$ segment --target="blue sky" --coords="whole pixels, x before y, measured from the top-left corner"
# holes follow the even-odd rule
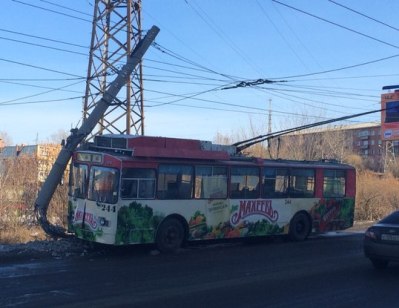
[[[271,99],[273,131],[319,121],[379,109],[382,86],[399,84],[399,23],[397,17],[399,2],[384,0],[318,0],[278,0],[217,0],[142,0],[143,30],[156,24],[161,30],[156,41],[167,53],[151,48],[144,57],[145,133],[153,135],[211,140],[219,133],[227,135],[265,133],[268,125],[268,106]],[[86,77],[91,31],[91,16],[93,12],[93,0],[3,0],[0,15],[0,131],[8,134],[14,144],[44,142],[60,130],[66,131],[80,124],[85,83],[81,77]],[[277,81],[277,83],[226,89],[243,81],[250,82],[259,79]],[[379,113],[354,119],[344,124],[379,120]]]

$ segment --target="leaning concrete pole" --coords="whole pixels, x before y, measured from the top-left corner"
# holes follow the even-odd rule
[[[47,216],[47,212],[50,201],[59,183],[61,182],[63,174],[74,151],[77,147],[90,133],[112,103],[120,90],[126,83],[126,79],[131,75],[133,70],[139,63],[147,50],[152,43],[159,32],[159,27],[153,26],[148,32],[146,36],[138,43],[128,58],[127,62],[122,68],[115,79],[110,85],[87,119],[83,123],[79,129],[71,131],[71,135],[67,138],[67,142],[62,148],[48,176],[41,189],[35,202],[35,209],[37,218],[43,229],[47,233],[53,236],[61,236],[65,235],[65,231],[62,227],[51,225],[48,221]]]

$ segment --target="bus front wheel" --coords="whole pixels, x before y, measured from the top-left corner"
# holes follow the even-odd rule
[[[296,214],[295,214],[290,223],[289,230],[289,235],[291,240],[296,241],[302,241],[306,239],[310,233],[311,229],[311,223],[309,217],[305,213],[301,212]]]
[[[162,223],[158,229],[156,237],[156,244],[158,249],[162,252],[168,253],[172,252],[176,252],[182,245],[184,240],[184,228],[182,224],[178,219],[174,218],[168,218]]]

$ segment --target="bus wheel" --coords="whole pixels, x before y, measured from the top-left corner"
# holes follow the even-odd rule
[[[298,213],[296,214],[295,214],[290,223],[289,230],[289,235],[291,240],[296,241],[302,241],[306,239],[310,233],[311,229],[311,224],[310,220],[306,214],[304,213]]]
[[[175,218],[168,218],[162,223],[158,229],[156,237],[156,244],[159,250],[166,253],[175,252],[182,246],[184,239],[184,228],[180,221]]]

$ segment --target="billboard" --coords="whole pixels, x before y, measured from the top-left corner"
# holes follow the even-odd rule
[[[381,134],[382,140],[399,140],[399,90],[395,90],[395,92],[383,94],[381,96]]]

